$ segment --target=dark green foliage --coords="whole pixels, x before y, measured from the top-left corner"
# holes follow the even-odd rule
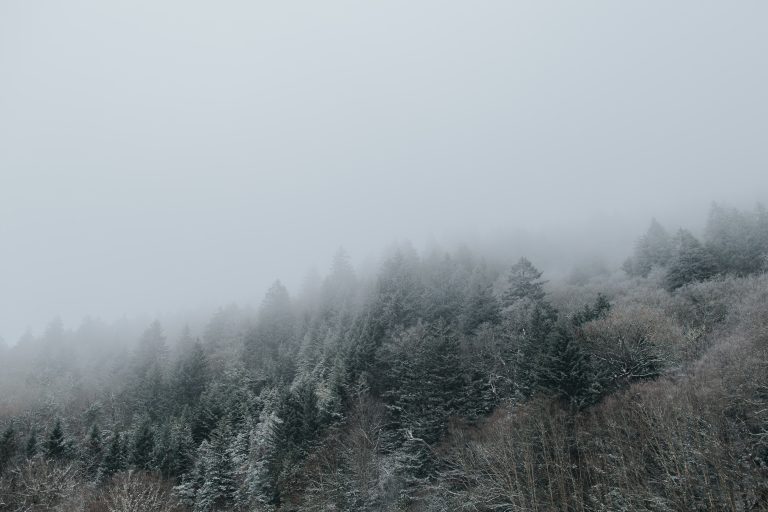
[[[67,458],[69,454],[69,445],[64,433],[60,419],[56,419],[52,428],[43,446],[44,452],[47,458],[55,460]]]
[[[717,267],[714,259],[702,244],[687,230],[680,230],[675,240],[676,247],[675,256],[668,269],[665,278],[666,288],[671,291],[693,282],[709,279],[717,274]]]
[[[177,367],[174,386],[175,385],[178,406],[194,406],[197,402],[207,386],[209,379],[208,361],[203,348],[199,341],[193,343],[188,351],[183,356]]]
[[[103,477],[107,478],[116,473],[126,468],[126,462],[124,452],[124,443],[119,432],[114,432],[111,438],[109,447],[103,459],[101,471]]]
[[[578,410],[594,403],[598,397],[600,392],[599,381],[593,370],[587,353],[565,326],[561,326],[553,333],[548,347],[544,355],[539,372],[539,385],[548,392],[552,393],[560,399],[564,406],[571,410]]]
[[[433,443],[439,440],[446,430],[449,417],[464,412],[466,392],[466,381],[460,361],[460,348],[455,333],[442,322],[432,326],[419,325],[402,333],[391,343],[383,347],[379,360],[389,374],[389,388],[385,396],[394,420],[393,427],[403,434],[407,433],[428,443]]]
[[[319,413],[314,385],[308,379],[300,382],[286,395],[278,414],[282,421],[282,426],[280,431],[281,439],[281,444],[286,452],[300,454],[306,450],[315,439],[319,423]]]
[[[8,426],[0,436],[0,476],[4,473],[5,469],[10,465],[17,452],[18,447],[17,440],[17,434],[13,426]]]
[[[82,456],[86,471],[91,478],[96,476],[101,465],[104,455],[104,449],[100,430],[96,424],[93,424],[90,429],[84,446],[82,450]]]
[[[38,448],[37,431],[33,428],[30,432],[25,445],[25,455],[27,459],[30,459],[37,455],[39,447]]]
[[[129,462],[131,466],[138,469],[147,470],[152,469],[153,455],[155,444],[155,438],[153,429],[149,419],[145,418],[138,423],[132,434]]]

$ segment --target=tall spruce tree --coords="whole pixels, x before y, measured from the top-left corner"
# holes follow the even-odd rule
[[[44,444],[44,451],[47,458],[55,460],[66,458],[69,454],[69,446],[68,441],[65,436],[63,428],[60,419],[56,419],[52,428]]]
[[[507,286],[502,295],[502,306],[507,307],[522,299],[527,299],[534,302],[538,302],[543,301],[545,294],[543,287],[544,281],[541,280],[542,273],[526,258],[522,257],[519,261],[510,268],[507,277]]]

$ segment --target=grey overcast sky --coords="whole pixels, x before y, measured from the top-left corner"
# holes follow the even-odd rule
[[[296,284],[309,265],[324,269],[337,246],[344,245],[357,261],[397,238],[417,243],[461,233],[487,237],[513,228],[569,230],[602,219],[701,217],[712,199],[742,205],[765,199],[768,188],[768,5],[766,1],[385,1],[1,0],[0,5],[0,336],[12,343],[28,325],[37,331],[58,314],[71,326],[87,313],[110,318],[235,301],[257,301],[274,277]]]

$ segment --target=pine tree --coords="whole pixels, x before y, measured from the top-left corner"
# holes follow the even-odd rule
[[[289,381],[292,377],[290,359],[286,360],[284,354],[292,348],[295,340],[295,320],[293,306],[287,290],[278,279],[267,292],[259,311],[257,324],[246,338],[243,355],[244,362],[248,368],[261,368],[280,380]]]
[[[31,459],[37,455],[38,449],[37,432],[35,428],[32,428],[25,444],[25,455],[27,459]]]
[[[407,432],[429,444],[437,442],[447,430],[448,417],[465,412],[463,400],[467,391],[463,372],[460,361],[458,340],[454,332],[441,321],[432,326],[419,325],[402,333],[394,342],[386,345],[379,355],[379,362],[389,375],[388,385],[389,389],[385,394],[390,412],[395,421],[394,427],[402,436]]]
[[[680,230],[675,240],[677,247],[675,256],[665,276],[665,283],[668,290],[672,291],[686,284],[711,278],[718,272],[714,259],[700,242],[687,230]]]
[[[104,450],[100,431],[97,425],[93,424],[90,429],[84,446],[82,452],[83,461],[87,472],[89,476],[94,477],[98,474],[98,471],[102,464],[102,460],[104,456]]]
[[[713,256],[718,268],[725,272],[741,276],[757,273],[766,269],[766,257],[768,253],[768,218],[764,208],[759,206],[754,212],[742,212],[734,208],[727,208],[713,203],[711,208],[705,233],[706,248]]]
[[[188,472],[194,464],[195,446],[191,429],[185,417],[183,417],[173,422],[170,433],[169,464],[168,472],[169,476],[176,477],[180,476]]]
[[[168,356],[168,350],[165,337],[160,322],[156,320],[145,330],[140,340],[134,356],[134,364],[135,370],[139,379],[143,379],[146,374],[151,368],[164,365]]]
[[[653,218],[647,232],[638,241],[635,247],[634,256],[625,262],[623,269],[630,275],[635,276],[647,277],[653,267],[666,267],[669,263],[673,255],[673,247],[671,238],[665,229]]]
[[[176,373],[175,385],[178,398],[178,405],[183,406],[194,406],[197,402],[207,386],[209,379],[209,371],[207,357],[201,343],[198,341],[192,344],[187,353],[185,353],[178,365]]]
[[[8,426],[0,436],[0,475],[2,475],[7,467],[9,467],[16,454],[18,448],[17,443],[17,435],[13,426]]]
[[[121,434],[118,432],[114,432],[111,439],[109,449],[105,455],[102,463],[101,472],[102,476],[107,478],[125,469],[124,443],[121,440]]]
[[[572,411],[581,409],[595,402],[599,395],[599,386],[598,381],[589,361],[587,353],[579,346],[578,342],[564,326],[560,326],[554,333],[547,351],[545,353],[539,373],[539,383],[541,387],[557,396],[565,406]]]
[[[53,427],[44,445],[44,451],[47,458],[56,460],[57,459],[65,459],[69,454],[69,446],[62,427],[61,421],[56,419]]]
[[[236,492],[234,468],[229,453],[231,437],[227,424],[221,424],[213,433],[209,448],[202,453],[204,469],[204,479],[195,496],[194,512],[207,512],[211,510],[226,508],[234,502]]]
[[[134,467],[138,469],[148,470],[152,469],[153,452],[155,444],[154,433],[149,418],[143,418],[134,429],[132,437],[129,459],[129,463]]]
[[[462,308],[461,319],[461,325],[462,331],[466,334],[471,334],[481,325],[485,323],[493,324],[498,323],[500,317],[499,313],[500,305],[493,292],[493,284],[491,280],[486,277],[482,269],[477,268],[473,273],[469,281],[468,286]]]
[[[571,318],[571,322],[574,327],[578,327],[588,322],[604,317],[611,309],[611,305],[606,296],[601,293],[599,293],[593,305],[588,304],[584,306],[584,308],[574,314]]]
[[[527,299],[534,302],[539,302],[543,301],[545,294],[543,287],[544,281],[541,280],[542,273],[537,269],[533,265],[529,260],[523,257],[514,265],[510,269],[507,279],[507,287],[502,296],[502,306],[507,307],[522,299]]]

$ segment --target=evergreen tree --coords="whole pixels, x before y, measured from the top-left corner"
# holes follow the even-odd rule
[[[0,476],[4,473],[5,469],[10,466],[11,463],[16,454],[18,448],[17,443],[17,435],[13,426],[8,426],[0,436]]]
[[[94,477],[98,474],[98,471],[102,464],[102,460],[104,456],[104,450],[100,431],[96,424],[93,424],[89,430],[89,432],[82,450],[82,456],[84,465],[89,476]]]
[[[138,469],[147,470],[152,469],[153,454],[155,446],[154,432],[148,417],[138,422],[133,431],[129,459],[130,465]]]
[[[344,249],[340,248],[334,256],[331,268],[330,273],[323,283],[323,305],[327,315],[336,315],[351,308],[355,298],[357,283],[357,279],[348,255]]]
[[[485,323],[495,324],[499,322],[500,318],[500,305],[493,292],[493,284],[491,280],[487,278],[484,271],[478,268],[473,273],[469,281],[465,299],[464,298],[461,315],[461,325],[462,331],[466,334],[471,334],[481,325]]]
[[[180,476],[188,472],[194,464],[195,446],[190,426],[188,424],[184,416],[172,423],[170,431],[170,444],[168,458],[169,464],[167,469],[169,476],[176,477]]]
[[[460,361],[458,338],[443,322],[431,326],[419,325],[402,333],[394,342],[384,346],[379,360],[389,373],[389,390],[385,395],[389,408],[395,421],[394,428],[403,435],[407,432],[429,444],[437,442],[446,430],[449,416],[464,412],[463,400],[466,394],[466,384]]]
[[[763,207],[758,207],[755,212],[742,212],[734,208],[726,208],[713,203],[706,228],[706,247],[713,256],[719,268],[726,272],[741,276],[757,273],[766,269],[766,256],[768,254],[768,217]]]
[[[102,476],[107,478],[125,469],[124,443],[121,440],[121,434],[118,432],[114,432],[111,439],[109,448],[105,455],[102,463],[101,472]]]
[[[295,320],[292,303],[286,289],[278,279],[268,291],[259,311],[258,320],[255,327],[246,338],[243,356],[247,368],[260,368],[268,372],[272,377],[289,382],[292,378],[292,367],[296,364],[289,355],[295,341]]]
[[[282,420],[281,433],[286,450],[293,455],[303,455],[318,434],[319,414],[317,403],[317,397],[314,384],[306,378],[298,383],[286,396],[281,406],[279,415]]]
[[[375,330],[374,337],[379,339],[387,332],[399,326],[407,327],[414,325],[419,318],[423,316],[424,302],[424,285],[419,275],[418,270],[419,263],[418,258],[412,250],[399,250],[385,262],[378,278],[374,301],[372,318]]]
[[[162,368],[167,360],[168,354],[168,350],[165,337],[160,322],[156,320],[144,331],[134,355],[134,367],[138,377],[141,380],[151,368],[158,367]]]
[[[201,344],[198,340],[197,342],[192,343],[188,351],[184,354],[177,367],[175,385],[178,398],[178,405],[183,406],[194,406],[197,402],[207,386],[209,379],[209,371],[207,357]]]
[[[668,290],[672,291],[686,284],[697,281],[705,280],[714,276],[717,271],[715,261],[701,243],[687,230],[680,230],[676,238],[677,247],[675,257],[669,267],[665,277],[665,283]]]
[[[539,382],[541,387],[557,396],[568,409],[573,411],[581,409],[595,402],[600,392],[598,380],[591,366],[587,353],[579,346],[578,342],[565,327],[561,326],[554,333],[547,351],[544,356],[539,374]]]
[[[228,426],[224,422],[216,428],[211,437],[210,446],[200,452],[204,476],[202,483],[195,493],[194,512],[207,512],[213,510],[225,509],[233,503],[236,492],[234,467],[229,452],[231,437]]]
[[[56,460],[57,459],[65,459],[69,454],[69,446],[62,427],[61,421],[56,419],[47,439],[46,440],[44,446],[44,451],[47,458]]]
[[[31,459],[37,455],[38,449],[37,432],[35,428],[32,428],[25,444],[25,455],[27,459]]]
[[[543,301],[545,294],[543,287],[544,281],[541,280],[542,273],[537,269],[533,265],[529,260],[523,257],[514,265],[510,269],[507,279],[507,287],[502,296],[502,306],[507,307],[522,299],[527,299],[535,302],[539,302]]]
[[[571,318],[573,326],[578,327],[586,323],[603,317],[610,311],[611,305],[606,296],[601,293],[599,293],[593,305],[588,304],[581,310],[576,312]]]
[[[634,256],[625,262],[623,269],[630,275],[635,276],[647,277],[653,267],[666,267],[669,263],[673,255],[673,248],[672,239],[664,228],[653,218],[647,232],[638,241],[635,247]]]

